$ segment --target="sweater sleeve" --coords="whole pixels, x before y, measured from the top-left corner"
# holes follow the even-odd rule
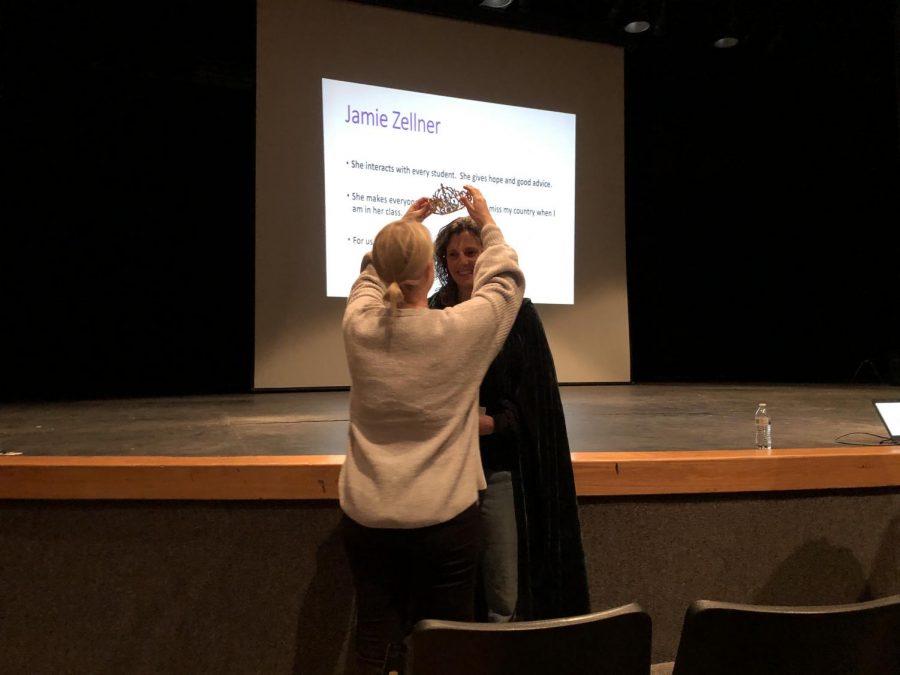
[[[348,298],[344,316],[344,322],[350,317],[370,307],[384,308],[384,295],[386,288],[376,272],[371,262],[371,253],[367,252],[363,258],[361,265],[361,273],[352,286]]]
[[[518,313],[525,292],[525,278],[519,266],[516,252],[506,243],[501,231],[492,221],[483,228],[481,235],[484,248],[475,265],[472,301],[488,303],[491,307],[498,330],[491,345],[492,358],[501,348]]]

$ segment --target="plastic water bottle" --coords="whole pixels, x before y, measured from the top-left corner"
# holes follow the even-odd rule
[[[756,432],[756,447],[759,449],[772,449],[772,421],[767,409],[767,404],[764,402],[760,402],[755,414]]]

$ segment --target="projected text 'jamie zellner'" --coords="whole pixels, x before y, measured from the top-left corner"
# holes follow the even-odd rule
[[[389,113],[380,112],[377,108],[373,111],[359,110],[348,105],[346,114],[345,123],[362,126],[376,127],[431,134],[438,134],[441,121],[425,119],[414,112],[405,113],[394,110]]]

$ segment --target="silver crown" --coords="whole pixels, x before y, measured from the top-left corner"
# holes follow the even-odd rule
[[[464,191],[459,191],[451,187],[446,187],[442,183],[440,187],[429,200],[429,204],[433,213],[444,215],[455,212],[466,207],[461,200],[461,196],[470,196]]]

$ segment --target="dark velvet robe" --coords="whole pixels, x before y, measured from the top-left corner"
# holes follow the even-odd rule
[[[590,612],[589,594],[569,445],[554,363],[542,324],[533,303],[525,299],[504,345],[489,369],[480,388],[480,403],[495,420],[495,434],[481,437],[482,460],[486,468],[510,470],[512,474],[518,535],[519,559],[517,620],[529,620],[578,615]],[[441,309],[444,305],[437,294],[428,301],[432,308]]]

